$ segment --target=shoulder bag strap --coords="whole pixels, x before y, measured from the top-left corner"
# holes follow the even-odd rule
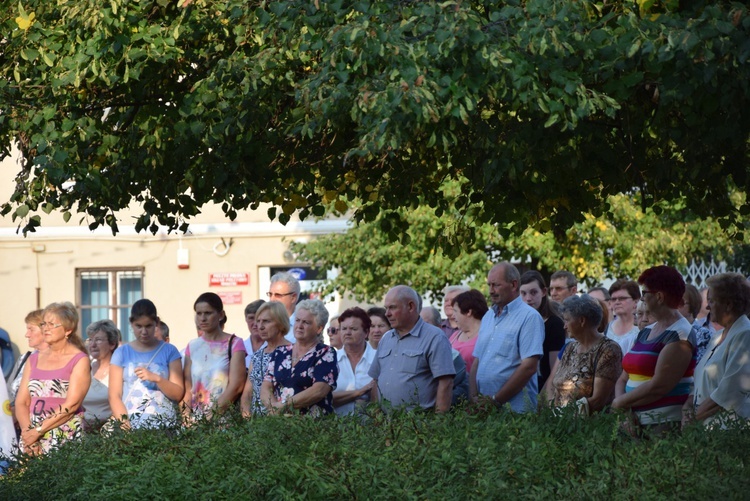
[[[231,364],[232,350],[233,341],[237,336],[233,334],[231,334],[228,345],[228,362],[230,366]]]
[[[162,342],[162,343],[156,351],[152,356],[150,360],[148,361],[147,366],[151,366],[150,365],[161,350],[167,343],[166,342]],[[131,385],[128,392],[123,401],[123,403],[128,400],[133,390],[135,385]]]

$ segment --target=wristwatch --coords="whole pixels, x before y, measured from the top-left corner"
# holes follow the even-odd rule
[[[34,428],[40,435],[44,434],[42,432],[42,426],[40,425]]]

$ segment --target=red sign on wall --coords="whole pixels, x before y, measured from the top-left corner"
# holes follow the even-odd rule
[[[226,287],[245,286],[249,285],[249,273],[226,272],[221,273],[211,273],[209,276],[209,287]]]
[[[229,305],[243,304],[242,297],[242,292],[238,291],[223,291],[217,293],[222,300],[224,306]]]

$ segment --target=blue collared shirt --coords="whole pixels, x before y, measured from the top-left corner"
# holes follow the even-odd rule
[[[401,339],[395,329],[388,331],[381,340],[369,371],[371,377],[378,380],[378,387],[381,399],[389,401],[393,406],[405,405],[410,409],[417,405],[427,409],[435,406],[439,378],[446,375],[455,376],[455,370],[450,343],[441,329],[426,323],[420,318],[408,334]]]
[[[522,360],[534,356],[541,357],[543,353],[544,331],[544,321],[540,314],[532,307],[523,302],[519,295],[499,312],[497,306],[493,306],[482,319],[477,341],[473,354],[478,360],[476,379],[478,392],[483,395],[494,396],[505,384],[520,365]],[[538,388],[536,376],[532,376],[523,390],[508,401],[514,412],[526,412],[536,410]]]

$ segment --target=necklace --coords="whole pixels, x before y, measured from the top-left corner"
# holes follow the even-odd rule
[[[105,368],[103,368],[101,363],[99,363],[96,368],[94,375],[94,377],[98,380],[103,380],[108,377],[110,366],[108,363]]]
[[[295,351],[299,352],[302,349],[298,350],[297,351],[298,344],[293,345],[292,354],[292,362],[293,366],[295,364],[307,355],[315,346],[313,346],[305,351],[300,355],[295,355]]]
[[[459,341],[462,339],[460,339],[463,335],[463,341],[468,341],[474,338],[478,333],[478,331],[477,331],[473,333],[465,331],[462,331],[459,336]]]

